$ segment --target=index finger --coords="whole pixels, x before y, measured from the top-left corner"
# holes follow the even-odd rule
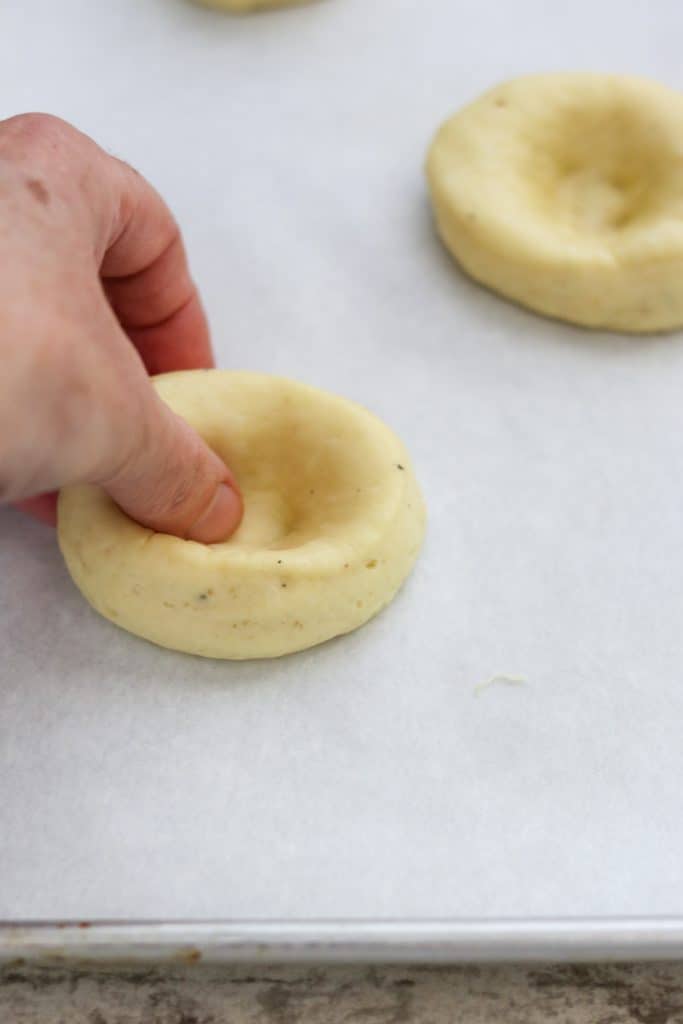
[[[213,367],[214,363],[208,325],[198,292],[190,274],[180,230],[170,211],[159,195],[145,179],[126,164],[113,160],[120,195],[119,216],[112,229],[100,270],[106,295],[121,325],[139,352],[149,373],[153,374],[175,370]]]

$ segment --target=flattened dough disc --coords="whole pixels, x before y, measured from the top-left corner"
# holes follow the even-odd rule
[[[237,533],[227,542],[208,546],[151,531],[128,518],[100,487],[79,485],[63,489],[59,501],[58,541],[74,582],[96,610],[116,624],[157,644],[203,656],[234,659],[272,657],[301,650],[361,626],[390,602],[412,568],[422,542],[425,520],[423,501],[406,450],[390,429],[364,408],[342,398],[290,380],[265,374],[217,371],[186,371],[155,378],[160,396],[202,435],[233,469],[245,496],[245,517]]]
[[[668,329],[683,325],[683,96],[657,83],[636,77],[579,73],[528,76],[499,85],[444,123],[429,151],[427,170],[439,234],[453,255],[474,279],[539,312],[586,326],[638,333]]]

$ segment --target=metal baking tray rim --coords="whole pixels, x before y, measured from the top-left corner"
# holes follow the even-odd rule
[[[190,922],[109,922],[105,921],[9,922],[0,924],[0,963],[73,963],[164,962],[177,963],[345,963],[358,962],[393,963],[542,962],[607,960],[611,961],[683,959],[683,917],[669,917],[412,921]]]

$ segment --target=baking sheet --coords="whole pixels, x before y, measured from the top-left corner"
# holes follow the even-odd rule
[[[5,0],[0,11],[0,115],[44,108],[71,120],[149,176],[177,212],[209,312],[220,365],[285,373],[368,404],[403,436],[414,458],[430,509],[429,537],[417,571],[392,607],[360,632],[301,655],[272,663],[219,664],[160,650],[115,628],[90,611],[68,580],[51,532],[8,509],[0,511],[0,918],[9,921],[103,920],[296,921],[376,922],[478,919],[505,936],[504,918],[598,918],[612,944],[629,932],[605,918],[683,916],[681,778],[683,560],[681,407],[683,335],[638,340],[583,332],[533,316],[488,294],[458,275],[433,236],[420,170],[425,147],[439,120],[492,83],[522,71],[579,68],[639,72],[682,87],[680,4],[576,0],[572,5],[424,0],[337,0],[253,18],[226,18],[176,0],[33,2]],[[481,685],[500,673],[525,677],[521,685]]]

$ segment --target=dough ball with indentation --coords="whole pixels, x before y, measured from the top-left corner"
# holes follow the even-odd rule
[[[186,419],[233,469],[244,494],[245,512],[241,527],[229,541],[208,546],[151,531],[129,519],[99,487],[74,485],[61,491],[58,510],[59,543],[74,582],[97,611],[117,625],[163,646],[210,657],[236,659],[272,657],[304,649],[361,626],[391,601],[413,566],[423,538],[425,518],[423,501],[406,450],[394,433],[367,410],[345,399],[290,380],[253,373],[214,371],[191,371],[159,376],[154,381],[163,400]]]
[[[194,2],[206,7],[237,13],[243,13],[274,9],[276,8],[302,5],[311,1],[309,0],[194,0]]]
[[[522,77],[495,88],[447,121],[436,136],[428,155],[427,172],[439,234],[450,251],[472,277],[507,297],[542,313],[590,327],[642,332],[670,329],[683,325],[683,96],[657,83],[635,77],[576,73]]]

